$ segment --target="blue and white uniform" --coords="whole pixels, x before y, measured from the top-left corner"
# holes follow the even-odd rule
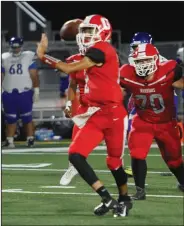
[[[8,124],[14,124],[20,117],[24,123],[28,123],[32,121],[33,94],[32,81],[30,77],[30,69],[37,69],[36,63],[34,59],[35,53],[31,51],[20,51],[17,55],[13,52],[7,52],[2,54],[2,66],[1,71],[4,75],[2,86],[2,99],[5,116]],[[19,41],[16,38],[14,44],[19,44],[20,40]]]

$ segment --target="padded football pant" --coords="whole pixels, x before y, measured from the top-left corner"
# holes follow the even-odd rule
[[[148,153],[150,149],[150,148],[154,138],[156,142],[157,143],[161,153],[162,157],[166,163],[169,167],[174,168],[178,167],[182,162],[182,154],[180,138],[178,133],[177,122],[174,120],[166,123],[158,124],[152,124],[144,121],[136,114],[133,119],[132,122],[132,128],[129,135],[128,144],[130,150],[130,154],[132,158],[140,159],[142,160],[146,159]]]
[[[99,143],[104,139],[106,143],[107,147],[107,155],[108,155],[106,160],[108,168],[112,170],[118,169],[122,164],[122,155],[124,151],[125,140],[127,131],[128,122],[127,113],[123,106],[114,105],[109,107],[103,107],[93,115],[89,119],[84,127],[77,131],[77,132],[69,148],[69,154],[77,153],[87,158],[88,156]]]
[[[15,124],[19,118],[21,118],[23,123],[26,124],[30,123],[32,121],[32,117],[33,99],[33,91],[31,90],[25,91],[21,93],[16,89],[14,89],[11,94],[5,91],[2,94],[2,99],[5,116],[5,118],[8,124]]]

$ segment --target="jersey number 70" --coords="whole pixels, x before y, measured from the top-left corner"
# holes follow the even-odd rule
[[[158,94],[152,94],[148,97],[148,99],[146,95],[137,95],[134,97],[138,100],[142,100],[142,102],[140,106],[140,109],[143,109],[141,110],[145,109],[147,102],[148,101],[149,101],[152,108],[155,113],[158,114],[164,111],[165,109],[164,101],[162,95]],[[160,107],[158,108],[155,104],[155,102],[156,98],[159,102]]]

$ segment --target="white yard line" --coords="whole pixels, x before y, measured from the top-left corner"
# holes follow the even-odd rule
[[[40,186],[40,188],[57,188],[64,189],[68,189],[77,188],[74,186],[64,186],[58,185],[60,186]]]
[[[32,164],[2,164],[2,168],[39,168],[46,167],[52,165],[52,163],[34,163]]]
[[[32,169],[24,168],[26,169],[20,168],[2,168],[3,171],[6,171],[4,170],[9,171],[35,171],[46,172],[44,171],[49,172],[64,172],[68,169],[42,169],[38,168],[40,169],[30,168]],[[156,174],[167,173],[171,173],[168,171],[165,172],[161,171],[163,172],[157,171],[148,171],[147,173],[152,174]],[[110,173],[110,171],[108,170],[94,170],[95,172],[100,173]]]
[[[9,193],[19,192],[23,190],[24,189],[5,189],[1,191],[6,192],[11,192]]]
[[[49,191],[45,192],[41,191],[37,192],[38,191],[24,191],[13,189],[6,189],[1,191],[4,193],[11,193],[28,194],[46,194],[51,195],[49,194],[54,195],[74,195],[91,196],[95,196],[98,194],[94,193],[89,193],[85,192],[87,193],[73,192],[53,192]],[[170,195],[152,195],[147,194],[146,196],[148,197],[165,198],[184,198],[184,196]],[[115,196],[118,194],[113,194],[111,195]]]
[[[3,153],[3,155],[68,155],[68,152],[45,152],[39,153],[41,152],[37,153],[35,152],[29,153],[17,152],[13,153],[13,152],[11,153]],[[90,156],[105,156],[108,154],[104,153],[91,153]],[[161,157],[161,155],[159,154],[149,154],[148,157]],[[123,154],[126,156],[127,154],[129,157],[129,154],[127,153]]]
[[[135,186],[135,184],[133,183],[126,183],[130,186]],[[118,186],[114,183],[110,185],[114,186]],[[148,184],[145,184],[145,186],[148,186]]]
[[[67,152],[69,148],[67,147],[57,147],[49,148],[43,147],[45,148],[34,148],[18,149],[6,149],[2,150],[2,154],[13,153],[23,153],[38,152],[45,153],[50,152],[48,153],[52,152],[50,153],[59,152]],[[104,146],[98,146],[93,150],[106,150],[106,147]]]
[[[2,150],[2,154],[11,153],[22,153],[37,152],[42,152],[44,153],[49,152],[53,153],[54,152],[64,152],[68,151],[68,147],[57,147],[49,148],[51,147],[47,148],[45,147],[43,148],[31,148],[27,149],[29,148],[23,149],[4,149]],[[98,146],[93,150],[106,150],[106,146]],[[151,144],[153,145],[150,147],[154,148],[159,147],[155,144]],[[126,148],[128,148],[127,144],[125,147]]]
[[[6,149],[2,150],[2,154],[25,155],[41,155],[46,154],[44,153],[51,155],[49,154],[62,155],[68,155],[68,147],[55,147],[53,148],[38,148],[14,149]],[[108,154],[106,153],[102,153],[94,152],[96,153],[91,153],[90,156],[105,156]],[[95,150],[102,150],[106,151],[106,146],[99,146],[94,149]],[[160,154],[158,150],[158,152],[159,154],[149,154],[148,157],[159,157],[161,156]],[[156,144],[152,144],[151,148],[157,148],[158,146]],[[126,153],[126,150],[125,153],[125,155],[129,155],[129,153]],[[127,148],[127,144],[125,147]]]

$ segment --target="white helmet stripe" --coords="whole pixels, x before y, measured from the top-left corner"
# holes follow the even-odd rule
[[[140,44],[139,47],[138,51],[141,52],[145,52],[146,48],[146,45],[148,44]]]
[[[83,23],[85,24],[89,24],[91,19],[94,15],[89,15],[91,16],[87,16],[84,20]]]

